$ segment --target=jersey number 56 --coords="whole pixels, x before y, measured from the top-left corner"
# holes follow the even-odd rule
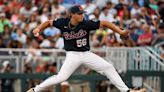
[[[81,47],[86,45],[87,43],[87,39],[85,38],[77,40],[76,39],[77,47]]]

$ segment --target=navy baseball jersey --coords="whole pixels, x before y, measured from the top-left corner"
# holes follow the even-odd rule
[[[57,19],[53,21],[53,26],[58,27],[56,28],[60,29],[64,39],[64,49],[67,51],[88,51],[90,50],[89,39],[89,34],[91,30],[95,30],[99,28],[100,24],[100,21],[84,20],[80,23],[77,25],[73,27],[70,27],[70,18],[59,18],[61,19]]]

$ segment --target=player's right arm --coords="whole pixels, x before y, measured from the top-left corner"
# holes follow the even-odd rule
[[[39,32],[47,28],[48,27],[53,26],[53,20],[49,20],[45,22],[40,24],[40,25],[36,27],[33,31],[34,36],[39,36]]]

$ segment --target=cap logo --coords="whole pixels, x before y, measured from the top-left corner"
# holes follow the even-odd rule
[[[79,8],[82,12],[83,8],[80,6],[79,7]]]

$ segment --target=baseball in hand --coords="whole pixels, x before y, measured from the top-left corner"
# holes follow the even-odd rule
[[[37,33],[33,36],[38,37],[39,35],[39,33]]]
[[[39,30],[40,32],[39,28],[37,28],[33,30],[33,33],[35,37],[39,36]]]

